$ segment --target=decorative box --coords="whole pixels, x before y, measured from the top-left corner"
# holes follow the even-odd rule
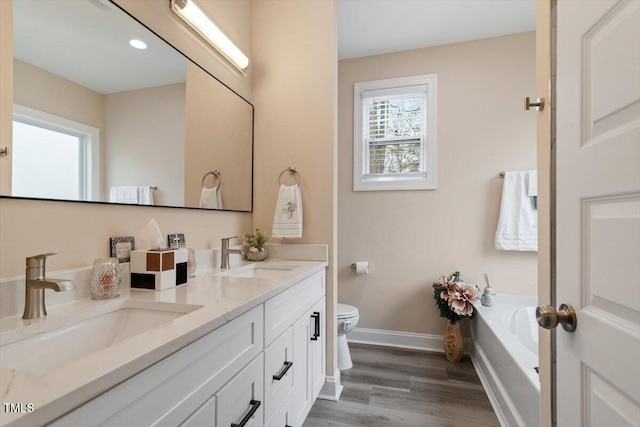
[[[179,249],[139,250],[135,250],[131,252],[130,270],[131,278],[131,288],[162,290],[172,288],[187,282],[187,264],[188,252],[184,247]]]

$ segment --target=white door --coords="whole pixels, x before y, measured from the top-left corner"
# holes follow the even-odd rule
[[[640,0],[557,0],[557,102],[556,285],[557,304],[569,303],[577,310],[577,328],[573,334],[557,328],[557,425],[561,427],[578,426],[607,427],[640,426]]]

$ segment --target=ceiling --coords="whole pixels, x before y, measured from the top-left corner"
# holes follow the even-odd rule
[[[535,30],[535,0],[338,0],[338,55],[340,60],[461,42]]]
[[[186,73],[186,60],[184,56],[108,1],[98,0],[23,0],[14,2],[14,57],[63,77],[102,94],[107,94],[184,82]],[[144,50],[133,49],[128,43],[134,38],[142,40],[149,46]]]

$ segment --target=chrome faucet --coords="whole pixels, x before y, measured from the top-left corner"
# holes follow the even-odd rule
[[[232,236],[234,237],[222,238],[221,243],[221,264],[220,268],[225,269],[229,269],[229,254],[235,254],[244,255],[244,252],[242,250],[234,249],[229,249],[229,241],[238,237],[236,236]]]
[[[25,289],[26,287],[25,302],[25,307],[22,319],[35,319],[45,317],[47,314],[45,306],[45,289],[51,289],[57,292],[76,289],[74,283],[69,280],[45,278],[46,273],[45,262],[48,256],[56,255],[56,253],[47,253],[26,258]]]

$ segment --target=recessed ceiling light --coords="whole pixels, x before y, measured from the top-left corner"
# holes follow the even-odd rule
[[[133,39],[129,41],[129,44],[133,47],[137,49],[145,49],[147,48],[147,44],[140,40],[136,39]]]

